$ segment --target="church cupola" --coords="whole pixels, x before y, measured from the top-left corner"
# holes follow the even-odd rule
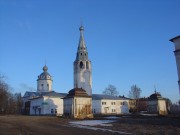
[[[82,89],[86,90],[87,94],[91,96],[92,94],[92,75],[91,62],[88,58],[88,53],[84,38],[84,27],[81,25],[79,29],[80,31],[80,36],[77,52],[76,56],[76,60],[74,62],[74,88],[84,88]]]
[[[37,83],[37,91],[40,92],[47,92],[52,91],[52,79],[51,75],[47,72],[48,68],[46,65],[43,67],[43,73],[42,73],[38,76]]]

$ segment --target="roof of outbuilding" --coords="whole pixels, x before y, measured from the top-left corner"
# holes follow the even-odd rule
[[[88,95],[84,89],[80,88],[73,88],[75,89],[71,89],[65,98],[69,98],[77,96],[75,97],[92,97]]]
[[[117,97],[109,95],[99,94],[92,94],[92,99],[95,100],[100,100],[104,99],[113,100],[125,100],[129,98],[124,97]]]

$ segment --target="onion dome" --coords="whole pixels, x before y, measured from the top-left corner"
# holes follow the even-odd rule
[[[46,65],[43,67],[43,71],[45,71],[38,76],[38,80],[52,80],[52,79],[51,75],[47,72],[48,68]]]
[[[83,29],[85,28],[81,25],[79,29],[81,31],[85,30]]]
[[[43,71],[46,72],[47,72],[48,68],[46,65],[43,67]]]
[[[162,97],[160,93],[156,92],[154,94],[150,95],[149,99],[162,99]]]

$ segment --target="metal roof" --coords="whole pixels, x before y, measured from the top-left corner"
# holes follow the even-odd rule
[[[109,95],[99,94],[92,94],[92,100],[100,100],[104,99],[111,100],[126,100],[129,98],[123,97],[117,97]]]
[[[30,97],[31,99],[36,98],[40,98],[44,96],[58,97],[64,97],[68,94],[64,93],[58,93],[53,91],[47,92],[29,92],[27,91],[23,97],[25,98],[26,97]]]

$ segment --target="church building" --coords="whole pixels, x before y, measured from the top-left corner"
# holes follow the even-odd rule
[[[47,72],[49,68],[45,65],[43,68],[43,72],[38,76],[37,83],[37,92],[31,92],[27,91],[23,97],[23,106],[24,114],[31,115],[54,115],[65,116],[73,118],[93,118],[93,114],[122,114],[129,113],[129,103],[127,98],[118,98],[110,96],[107,96],[99,94],[92,94],[92,67],[91,62],[88,57],[88,53],[84,38],[84,27],[81,25],[79,29],[80,33],[80,37],[77,51],[75,60],[73,64],[74,68],[74,88],[69,91],[68,94],[64,93],[58,93],[53,91],[52,84],[53,80],[51,75]]]
[[[61,99],[67,95],[68,94],[62,93],[58,93],[54,91],[52,91],[52,76],[47,72],[48,68],[46,65],[43,68],[43,73],[42,73],[38,76],[37,83],[37,92],[30,92],[28,91],[24,94],[23,99],[23,112],[24,114],[33,115],[58,115],[62,116],[63,114],[63,99]]]

